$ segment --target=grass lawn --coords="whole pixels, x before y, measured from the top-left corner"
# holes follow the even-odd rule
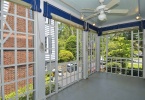
[[[133,63],[133,68],[138,68],[138,64],[137,63]],[[131,68],[131,63],[128,63],[128,68]],[[139,68],[142,68],[142,64],[139,64]]]
[[[138,58],[133,58],[133,60],[138,60]],[[139,61],[142,61],[142,58],[139,58]]]

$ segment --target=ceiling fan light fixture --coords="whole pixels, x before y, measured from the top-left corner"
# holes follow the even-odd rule
[[[99,20],[102,21],[106,20],[107,18],[105,14],[103,13],[101,13],[98,17]]]

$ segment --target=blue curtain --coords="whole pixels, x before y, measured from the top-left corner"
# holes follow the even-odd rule
[[[40,0],[23,0],[23,1],[32,5],[32,10],[35,11],[41,12],[40,4]]]

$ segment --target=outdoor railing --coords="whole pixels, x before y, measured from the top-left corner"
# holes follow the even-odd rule
[[[142,58],[134,58],[132,59],[128,58],[112,57],[107,57],[107,61],[103,61],[103,63],[100,63],[101,67],[100,70],[103,72],[107,72],[126,75],[132,76],[143,77],[143,71],[142,62]]]

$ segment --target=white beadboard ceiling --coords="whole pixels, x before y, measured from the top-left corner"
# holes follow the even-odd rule
[[[135,18],[138,14],[138,0],[120,0],[120,3],[112,8],[113,9],[129,9],[129,13],[125,15],[117,14],[107,14],[107,21],[102,22],[98,20],[97,16],[93,18],[92,18],[88,21],[93,23],[95,22],[98,27],[108,26],[110,25],[122,23],[127,22],[131,22],[136,20]],[[72,12],[76,15],[80,16],[81,9],[84,8],[90,8],[94,9],[98,6],[100,5],[99,0],[62,0],[65,2],[63,2],[60,0],[53,0],[53,2],[56,2],[54,3],[62,6],[66,9]],[[140,0],[140,13],[143,19],[145,18],[145,0]],[[104,4],[108,4],[111,0],[104,0]],[[93,13],[82,13],[86,16],[88,16]],[[70,6],[66,5],[69,4]],[[66,3],[68,4],[65,4]]]

